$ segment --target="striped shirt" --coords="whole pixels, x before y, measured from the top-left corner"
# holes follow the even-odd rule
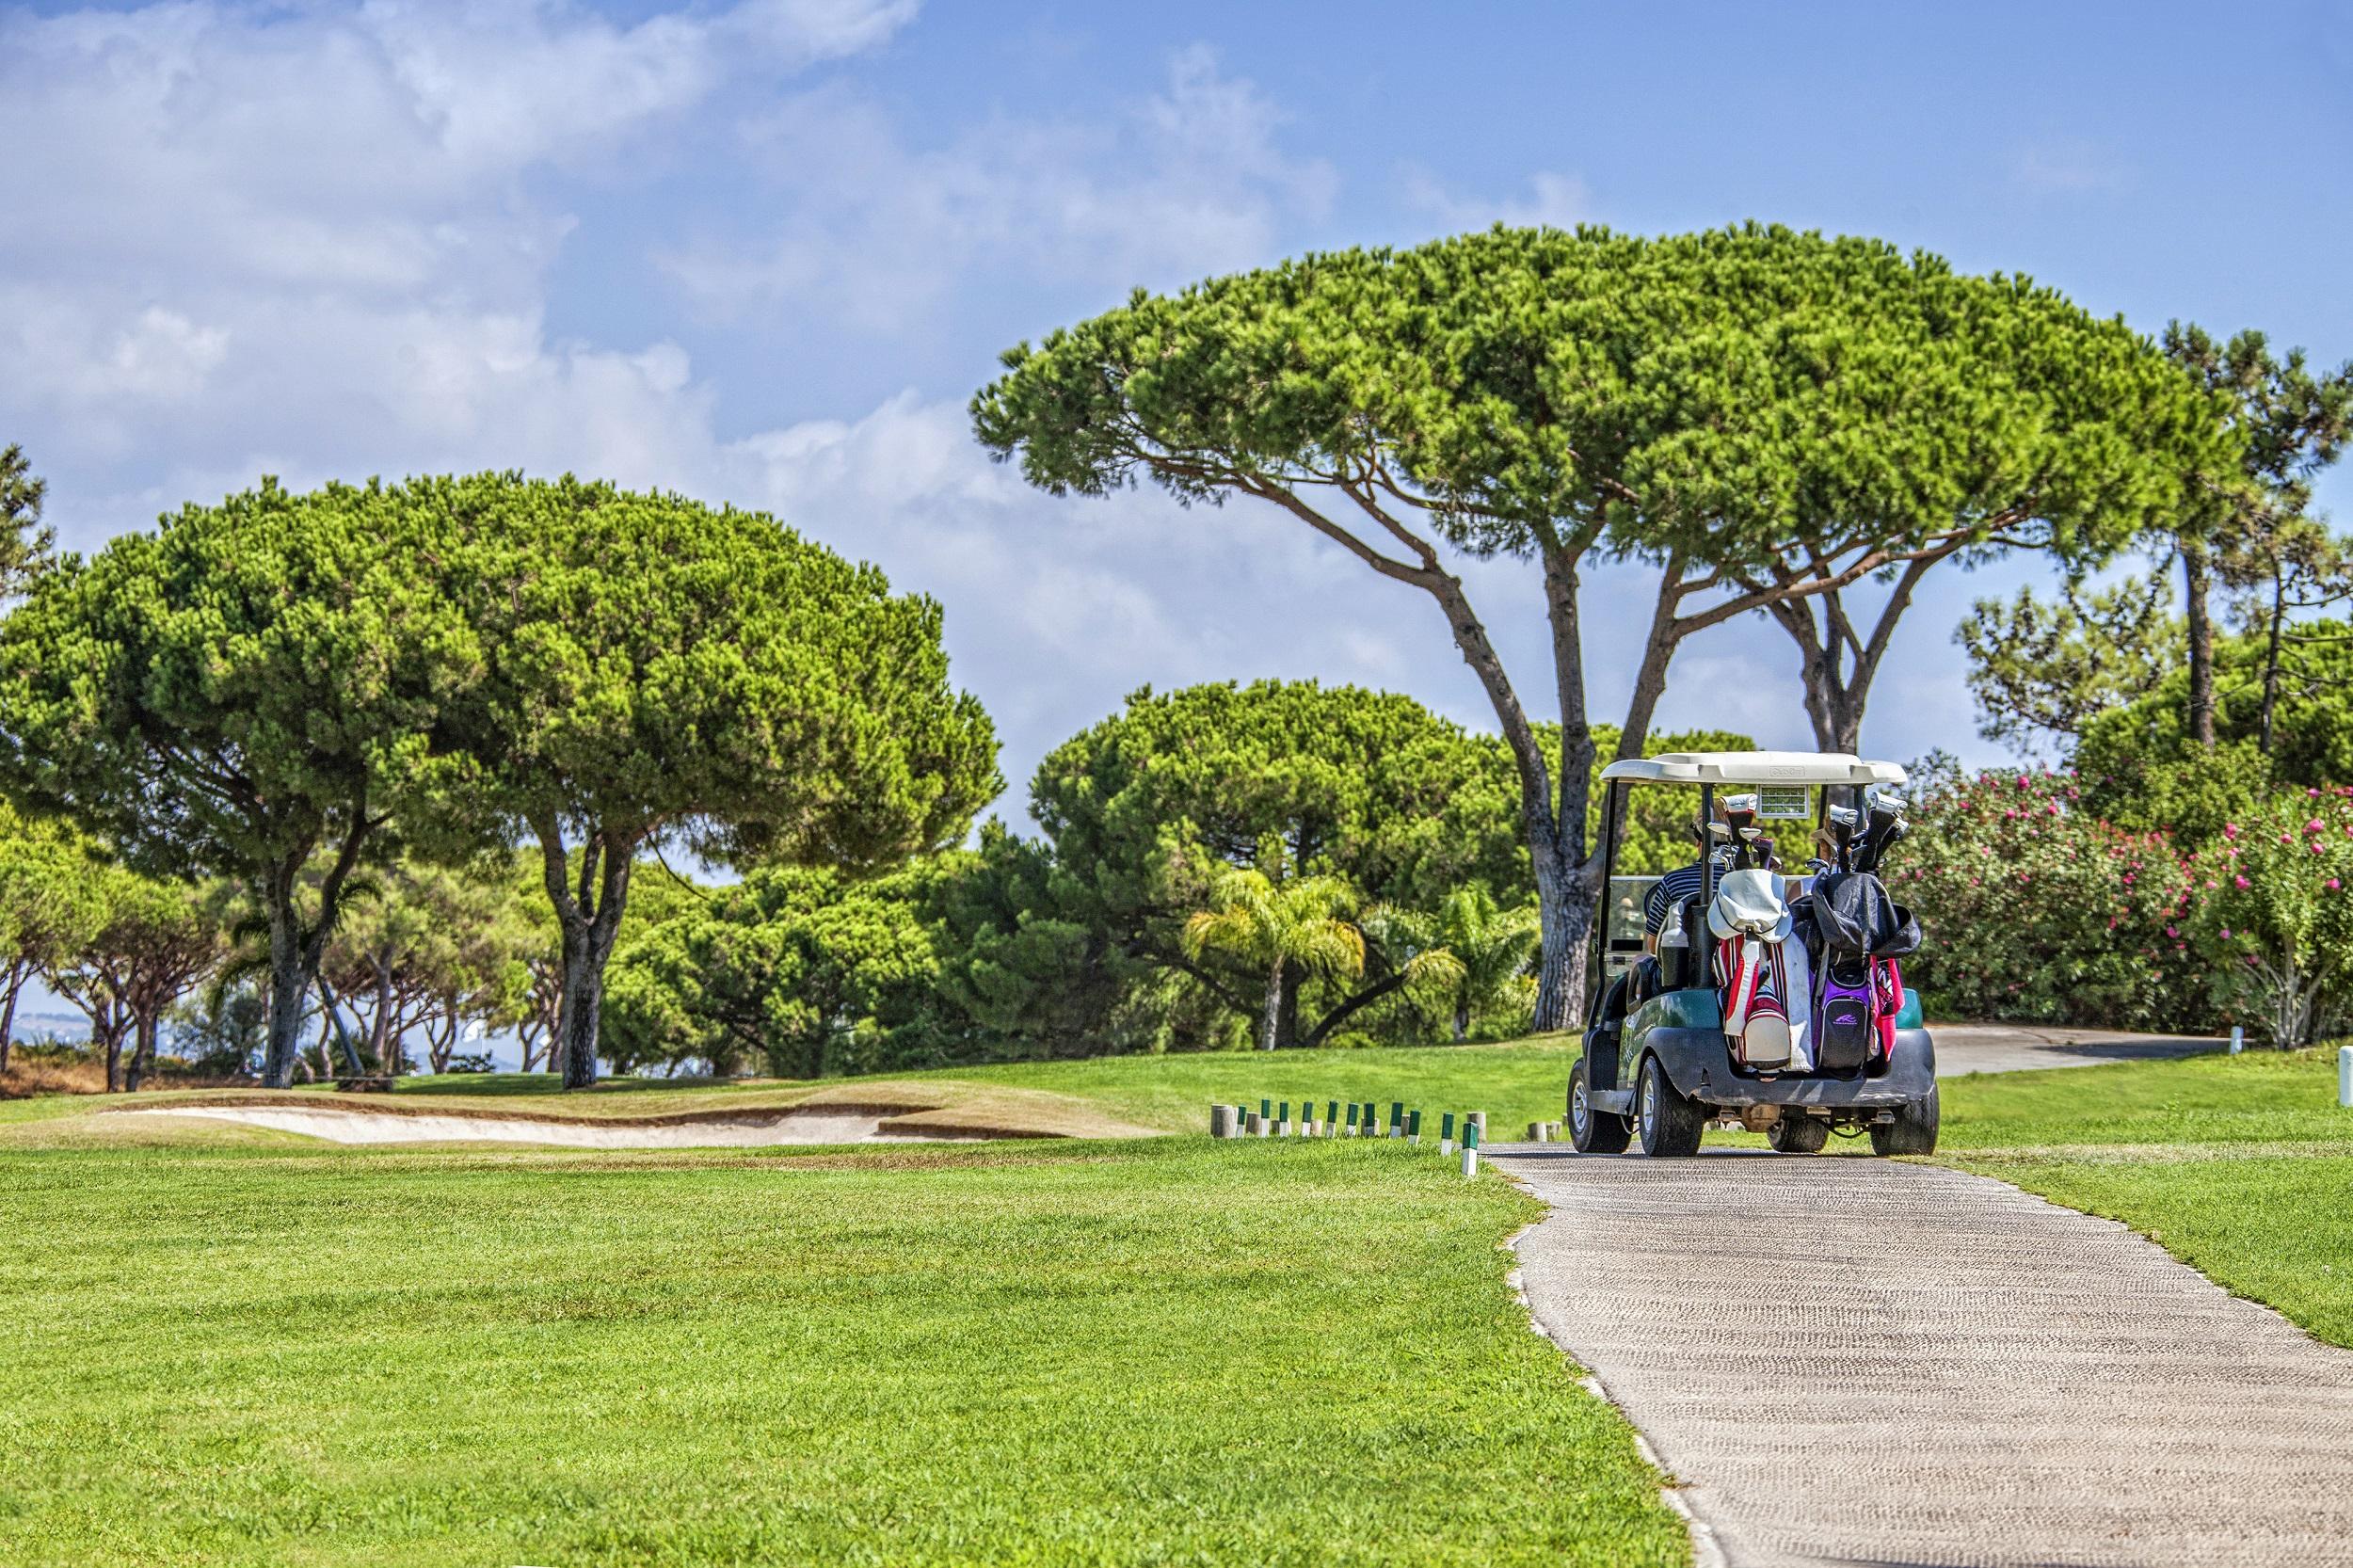
[[[1646,935],[1657,935],[1667,922],[1673,911],[1686,900],[1698,894],[1702,887],[1702,866],[1696,861],[1667,873],[1655,883],[1646,896],[1644,905],[1644,927]],[[1731,867],[1732,854],[1728,849],[1718,852],[1714,857],[1716,877],[1719,881]]]

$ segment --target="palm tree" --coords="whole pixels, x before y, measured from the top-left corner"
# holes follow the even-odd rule
[[[1528,967],[1539,936],[1538,912],[1531,906],[1504,910],[1483,886],[1475,884],[1451,891],[1440,904],[1435,936],[1438,945],[1456,961],[1459,976],[1452,986],[1453,1037],[1458,1043],[1465,1038],[1473,1011],[1500,996]]]
[[[1286,971],[1295,967],[1300,972],[1354,978],[1364,970],[1365,936],[1346,916],[1355,907],[1356,896],[1346,882],[1332,876],[1311,876],[1277,883],[1257,869],[1225,869],[1211,885],[1211,908],[1193,915],[1182,936],[1188,955],[1197,958],[1214,949],[1262,970],[1268,977],[1260,1046],[1266,1051],[1278,1045]]]

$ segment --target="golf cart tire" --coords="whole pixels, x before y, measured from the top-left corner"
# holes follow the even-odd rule
[[[1775,1151],[1789,1154],[1817,1154],[1826,1147],[1832,1126],[1826,1119],[1785,1112],[1768,1130],[1769,1143]]]
[[[1625,1152],[1633,1131],[1626,1116],[1593,1109],[1588,1097],[1589,1084],[1586,1063],[1581,1057],[1573,1068],[1567,1096],[1567,1113],[1572,1145],[1579,1155],[1613,1155]]]
[[[1700,1147],[1706,1118],[1699,1106],[1676,1089],[1656,1055],[1644,1055],[1637,1090],[1635,1119],[1644,1155],[1653,1158],[1684,1158],[1695,1155]]]
[[[1932,1155],[1937,1145],[1940,1118],[1939,1095],[1933,1086],[1927,1096],[1897,1108],[1892,1123],[1872,1125],[1869,1130],[1874,1150],[1879,1156]]]

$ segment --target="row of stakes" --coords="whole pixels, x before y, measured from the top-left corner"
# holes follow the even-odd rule
[[[1349,1102],[1327,1101],[1323,1118],[1316,1118],[1314,1102],[1302,1102],[1300,1118],[1293,1120],[1290,1102],[1261,1099],[1257,1111],[1246,1112],[1241,1106],[1222,1104],[1211,1106],[1210,1133],[1213,1138],[1257,1137],[1380,1137],[1376,1102]],[[1471,1112],[1461,1115],[1462,1171],[1465,1178],[1476,1175],[1486,1119],[1484,1112]],[[1391,1101],[1385,1137],[1420,1144],[1422,1111]],[[1438,1144],[1442,1156],[1455,1153],[1457,1114],[1449,1111],[1442,1114]]]

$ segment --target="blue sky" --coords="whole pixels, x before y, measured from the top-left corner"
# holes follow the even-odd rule
[[[1472,725],[1491,721],[1426,600],[1378,583],[1285,520],[1241,505],[1186,513],[1154,494],[1064,502],[1031,493],[971,447],[962,408],[1002,347],[1125,296],[1317,247],[1404,242],[1505,219],[1675,231],[1754,217],[1925,246],[1973,270],[2022,270],[2152,331],[2177,315],[2223,331],[2254,325],[2332,363],[2353,356],[2344,263],[2353,232],[2353,8],[2310,5],[961,7],[900,0],[713,0],[694,7],[188,4],[0,9],[0,135],[15,200],[0,234],[0,440],[22,440],[52,481],[51,515],[77,548],[276,472],[293,482],[450,469],[575,470],[767,509],[944,601],[958,675],[999,716],[1014,817],[1037,757],[1142,683],[1302,674],[1404,689]],[[1865,748],[1904,759],[1939,744],[1983,760],[1950,635],[1974,597],[2044,578],[2032,561],[1968,576],[1942,568],[1910,616],[1876,693]],[[1757,621],[1714,631],[1679,653],[1660,723],[1745,728],[1768,744],[1805,744],[1791,647]],[[1544,687],[1540,611],[1524,570],[1474,568],[1472,584],[1526,692]],[[1602,583],[1588,635],[1596,714],[1622,707],[1641,604]],[[2345,513],[2353,486],[2334,478],[2322,496]]]

